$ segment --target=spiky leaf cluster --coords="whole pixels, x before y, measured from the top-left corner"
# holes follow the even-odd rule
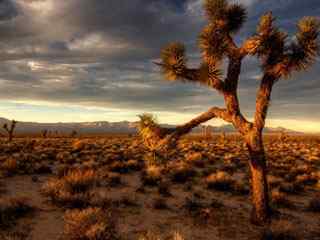
[[[233,4],[228,7],[226,13],[227,29],[230,33],[234,33],[240,30],[247,18],[247,14],[246,10],[242,5],[238,4]]]
[[[225,31],[226,31],[230,33],[234,33],[238,31],[240,29],[247,18],[247,13],[245,7],[240,4],[230,4],[225,0],[206,0],[204,6],[206,14],[208,18],[211,23],[218,22],[222,23]]]
[[[319,45],[318,38],[320,30],[320,21],[313,17],[304,17],[298,24],[298,31],[296,35],[296,41],[291,44],[289,48],[288,60],[289,62],[288,71],[293,70],[299,71],[306,70],[309,66],[315,62],[316,58],[319,53],[320,46]]]
[[[163,71],[167,79],[172,80],[176,80],[181,78],[186,68],[186,62],[185,49],[184,45],[178,42],[175,42],[170,44],[162,50],[161,55],[162,62],[161,65]]]
[[[287,38],[287,34],[281,31],[275,26],[274,27],[274,22],[275,18],[273,17],[271,11],[261,17],[260,22],[257,28],[257,34],[249,39],[246,43],[245,47],[248,53],[252,55],[257,55],[262,61],[262,67],[266,70],[271,69],[280,62],[284,60],[285,44]]]
[[[140,135],[145,145],[152,150],[155,149],[161,139],[160,132],[161,132],[161,128],[152,114],[145,113],[143,114],[138,116],[140,119],[138,126],[139,135]]]
[[[222,28],[217,24],[211,23],[203,29],[203,30],[199,37],[199,47],[202,51],[203,61],[210,65],[215,65],[222,60],[222,59],[226,53],[228,46],[226,42],[226,35]]]
[[[216,66],[207,64],[208,63],[203,63],[200,68],[199,80],[201,84],[214,88],[217,81],[220,81],[222,74],[221,70],[217,67]]]
[[[226,0],[206,0],[204,4],[204,6],[206,14],[209,19],[209,20],[213,20],[220,19],[224,18],[226,10],[228,5]]]

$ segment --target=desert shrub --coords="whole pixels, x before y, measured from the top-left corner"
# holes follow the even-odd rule
[[[120,161],[116,161],[112,163],[109,168],[111,170],[109,171],[125,174],[123,173],[128,173],[129,171],[128,165],[124,162]]]
[[[3,162],[2,162],[0,166],[0,170],[1,170],[7,175],[11,175],[15,174],[18,170],[18,163],[16,159],[12,158],[9,158],[7,159]]]
[[[317,195],[310,200],[308,204],[308,210],[314,212],[320,212],[320,194]]]
[[[64,178],[63,176],[63,181],[71,188],[71,192],[75,193],[80,192],[84,192],[90,189],[95,186],[98,182],[98,177],[95,171],[91,169],[84,170],[80,170],[76,169],[77,170],[70,171]]]
[[[155,198],[152,203],[153,208],[156,209],[160,210],[163,209],[167,209],[169,208],[165,199],[163,198]]]
[[[297,239],[296,235],[293,230],[293,228],[291,224],[285,221],[281,221],[281,220],[274,225],[264,230],[262,235],[261,240],[295,240]]]
[[[211,206],[209,207],[216,208],[222,208],[224,205],[221,201],[214,198],[212,198],[209,205]]]
[[[196,175],[196,171],[190,165],[183,163],[178,163],[180,164],[173,165],[173,167],[170,171],[170,175],[173,182],[180,183],[184,183],[189,180]]]
[[[3,240],[27,240],[30,232],[30,227],[28,226],[24,226],[22,227],[18,227],[18,229],[15,228],[13,231],[6,231],[2,233],[0,233],[0,239]]]
[[[269,175],[267,178],[268,183],[271,188],[278,187],[281,183],[283,181],[280,177],[272,176],[274,175]]]
[[[75,158],[73,158],[72,154],[70,152],[66,151],[61,151],[63,152],[59,152],[56,156],[56,159],[62,163],[71,164],[75,162]]]
[[[83,210],[70,210],[65,213],[64,218],[65,223],[63,235],[63,239],[70,240],[112,240],[117,239],[117,235],[116,228],[114,223],[114,219],[112,219],[111,215],[99,208],[88,208]]]
[[[139,237],[138,240],[161,240],[165,238],[161,238],[161,236],[159,234],[149,231]],[[184,238],[181,233],[180,233],[176,231],[172,234],[172,236],[164,239],[171,240],[184,240]]]
[[[300,193],[304,189],[303,185],[299,184],[295,182],[291,183],[281,183],[279,187],[280,191],[290,194],[296,194]]]
[[[233,178],[227,173],[222,171],[218,171],[220,172],[210,174],[205,180],[209,189],[213,189],[223,191],[228,191],[233,190],[233,186],[235,182]]]
[[[141,170],[141,164],[136,160],[128,160],[126,163],[127,168],[132,171],[136,171]]]
[[[27,198],[23,197],[18,198],[0,199],[0,227],[3,227],[8,225],[13,221],[18,218],[21,217],[30,212],[34,209],[29,203]]]
[[[200,209],[204,208],[204,204],[203,203],[198,197],[193,196],[190,198],[191,197],[186,197],[184,203],[182,207],[188,211],[186,212],[192,213],[200,211]]]
[[[284,193],[281,192],[277,189],[273,189],[271,193],[271,202],[274,206],[279,207],[290,208],[294,207],[292,203],[287,197]]]
[[[232,186],[232,191],[234,194],[243,195],[248,195],[250,193],[249,184],[250,183],[239,182],[241,181],[235,181],[233,185]]]
[[[114,204],[118,207],[138,207],[140,206],[138,200],[138,198],[134,195],[125,195],[119,198],[119,199],[114,201]]]
[[[168,182],[162,181],[159,184],[158,189],[158,193],[164,197],[169,197],[173,195],[170,192],[170,187]]]
[[[110,186],[112,187],[117,186],[121,184],[121,175],[119,173],[115,173],[112,172],[108,173],[107,178],[107,179],[109,186]]]
[[[185,156],[185,158],[187,162],[199,167],[204,167],[204,164],[203,157],[202,153],[198,152],[190,152],[192,153],[187,153]]]
[[[159,184],[160,180],[161,180],[162,172],[163,169],[161,167],[154,165],[149,165],[141,174],[141,179],[144,185],[154,186]]]
[[[312,174],[302,174],[304,175],[299,175],[296,177],[296,181],[294,181],[298,184],[307,185],[313,185],[317,183],[317,179],[316,177],[311,175]]]
[[[83,207],[87,205],[90,201],[92,194],[91,190],[98,184],[99,179],[95,171],[90,169],[86,170],[73,170],[68,172],[68,174],[61,178],[54,178],[47,181],[42,187],[42,193],[56,203],[65,205],[68,207]]]

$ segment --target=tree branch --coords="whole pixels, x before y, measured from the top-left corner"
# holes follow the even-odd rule
[[[216,90],[220,93],[223,93],[225,88],[224,83],[221,79],[218,78],[219,73],[217,72],[212,73],[209,68],[204,65],[203,65],[198,69],[185,67],[183,71],[181,71],[177,77],[182,81],[202,84],[210,87]],[[163,68],[165,65],[162,63],[156,62],[152,62],[155,64]]]
[[[161,149],[174,146],[179,139],[184,135],[189,133],[194,128],[205,122],[206,122],[214,118],[219,118],[231,123],[232,123],[232,119],[227,110],[225,109],[220,108],[216,107],[212,107],[214,108],[211,108],[206,112],[202,114],[188,122],[175,128],[161,128],[161,132],[166,134],[166,137],[163,137],[161,141],[159,141],[157,149]]]

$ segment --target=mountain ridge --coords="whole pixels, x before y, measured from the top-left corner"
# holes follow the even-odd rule
[[[56,132],[62,134],[67,134],[73,131],[83,134],[95,134],[118,133],[136,133],[137,129],[136,127],[138,122],[123,121],[115,122],[102,121],[86,122],[63,122],[51,123],[29,122],[18,122],[16,129],[16,133],[21,134],[34,134],[39,133],[45,129],[52,132]],[[203,126],[207,126],[209,131],[214,132],[222,132],[231,133],[236,131],[231,124],[226,124],[219,126],[203,125],[199,126],[192,131],[195,132],[199,132],[203,131]],[[281,127],[277,127],[275,128],[265,128],[264,133],[273,133],[280,132],[300,134],[303,133],[289,129]],[[5,118],[0,118],[0,122],[1,126],[5,123],[9,123],[11,121]],[[177,125],[165,124],[161,124],[161,126],[166,127],[174,127]]]

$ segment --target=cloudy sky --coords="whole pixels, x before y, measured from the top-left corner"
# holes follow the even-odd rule
[[[199,53],[196,47],[198,33],[206,23],[202,9],[202,0],[0,0],[0,117],[12,118],[22,121],[54,122],[59,121],[90,121],[105,120],[110,121],[137,120],[137,114],[144,112],[151,112],[156,114],[161,122],[182,123],[213,106],[223,106],[223,98],[213,91],[197,85],[170,82],[165,81],[159,70],[152,62],[158,59],[162,47],[171,41],[181,41],[186,44],[190,61],[195,64],[199,61]],[[299,130],[320,132],[320,64],[318,63],[306,73],[295,74],[291,79],[283,80],[277,84],[273,93],[268,125],[273,126],[282,126]],[[253,33],[259,18],[264,12],[272,10],[277,19],[278,25],[290,34],[295,32],[295,24],[299,18],[307,15],[320,16],[320,0],[314,0],[292,0],[238,0],[248,7],[249,16],[246,24],[236,38],[238,43]],[[253,58],[247,58],[243,66],[239,92],[242,110],[247,117],[251,118],[254,111],[256,89],[259,82],[260,71],[257,61]],[[222,124],[219,120],[211,124]]]

